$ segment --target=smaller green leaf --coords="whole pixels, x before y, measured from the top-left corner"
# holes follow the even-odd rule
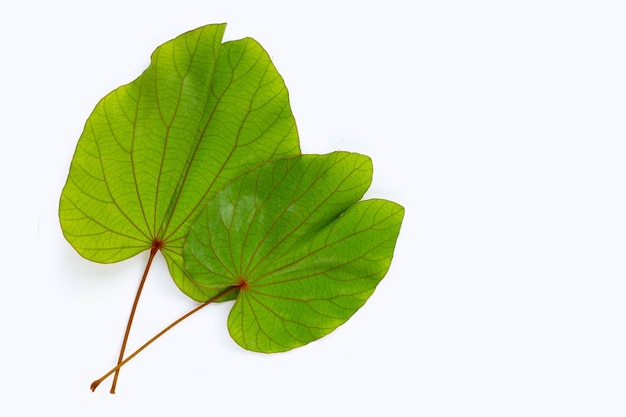
[[[221,291],[230,287],[240,287],[228,320],[229,332],[235,341],[245,349],[266,353],[285,351],[301,346],[327,335],[350,318],[365,302],[388,270],[405,209],[393,202],[377,199],[359,202],[371,183],[372,171],[371,160],[365,156],[344,151],[325,155],[305,155],[267,163],[241,176],[215,195],[192,225],[183,250],[185,265],[193,280],[201,286]]]

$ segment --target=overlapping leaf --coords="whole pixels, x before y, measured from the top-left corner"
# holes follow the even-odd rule
[[[350,318],[365,302],[388,270],[404,213],[403,207],[395,203],[380,199],[360,201],[371,182],[372,166],[369,158],[358,154],[338,152],[326,155],[305,155],[267,163],[241,176],[217,194],[199,215],[190,230],[184,248],[185,264],[192,278],[198,285],[221,291],[233,286],[238,288],[237,298],[228,319],[228,328],[233,339],[245,349],[262,352],[279,352],[301,346],[326,335]]]
[[[73,158],[68,178],[60,199],[59,215],[65,237],[82,256],[94,261],[107,263],[121,261],[148,249],[158,247],[164,255],[175,282],[190,297],[202,301],[214,295],[210,290],[189,279],[183,267],[182,254],[183,241],[193,220],[209,199],[222,187],[243,172],[261,163],[299,154],[299,141],[284,82],[263,49],[253,38],[221,43],[225,25],[206,26],[184,34],[162,45],[153,53],[150,66],[134,81],[113,91],[100,101],[87,121]]]

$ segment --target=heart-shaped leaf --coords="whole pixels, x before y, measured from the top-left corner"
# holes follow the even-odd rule
[[[188,277],[183,267],[182,245],[191,223],[215,192],[246,170],[270,160],[299,154],[299,143],[295,122],[290,109],[286,87],[267,54],[257,42],[249,38],[221,44],[225,24],[205,26],[182,35],[162,45],[153,53],[150,66],[134,81],[113,91],[100,101],[87,121],[73,158],[68,178],[60,199],[59,217],[65,237],[80,254],[89,260],[106,263],[121,261],[149,249],[162,251],[174,280],[183,292],[201,302],[215,294]]]
[[[238,288],[236,300],[228,319],[228,328],[233,339],[245,349],[262,352],[280,352],[304,345],[329,333],[350,318],[365,302],[388,270],[405,209],[396,203],[378,199],[360,201],[371,182],[372,166],[368,157],[353,153],[337,152],[326,155],[305,155],[267,163],[241,176],[215,195],[192,225],[184,247],[185,265],[194,281],[200,286],[210,288],[217,292],[234,287]]]

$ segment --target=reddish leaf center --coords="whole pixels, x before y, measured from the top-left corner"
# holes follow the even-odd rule
[[[239,279],[237,286],[240,290],[244,290],[248,288],[248,285],[244,278],[243,277]]]
[[[156,251],[157,251],[162,249],[164,245],[164,241],[156,238],[154,238],[152,242],[151,250],[152,249]]]

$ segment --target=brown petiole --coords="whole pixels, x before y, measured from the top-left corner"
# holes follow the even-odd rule
[[[120,358],[117,365],[101,377],[93,382],[90,387],[93,392],[100,384],[103,381],[112,374],[115,373],[117,378],[120,368],[160,337],[183,320],[210,304],[229,294],[242,288],[247,285],[245,281],[242,280],[238,285],[227,288],[216,296],[197,306],[170,324],[150,339],[126,358],[122,360],[126,339],[124,341]],[[111,393],[114,393],[114,386],[112,386]],[[150,262],[154,256],[151,252]],[[131,312],[131,322],[134,309],[133,307],[133,312]],[[146,270],[149,268],[149,263]]]

